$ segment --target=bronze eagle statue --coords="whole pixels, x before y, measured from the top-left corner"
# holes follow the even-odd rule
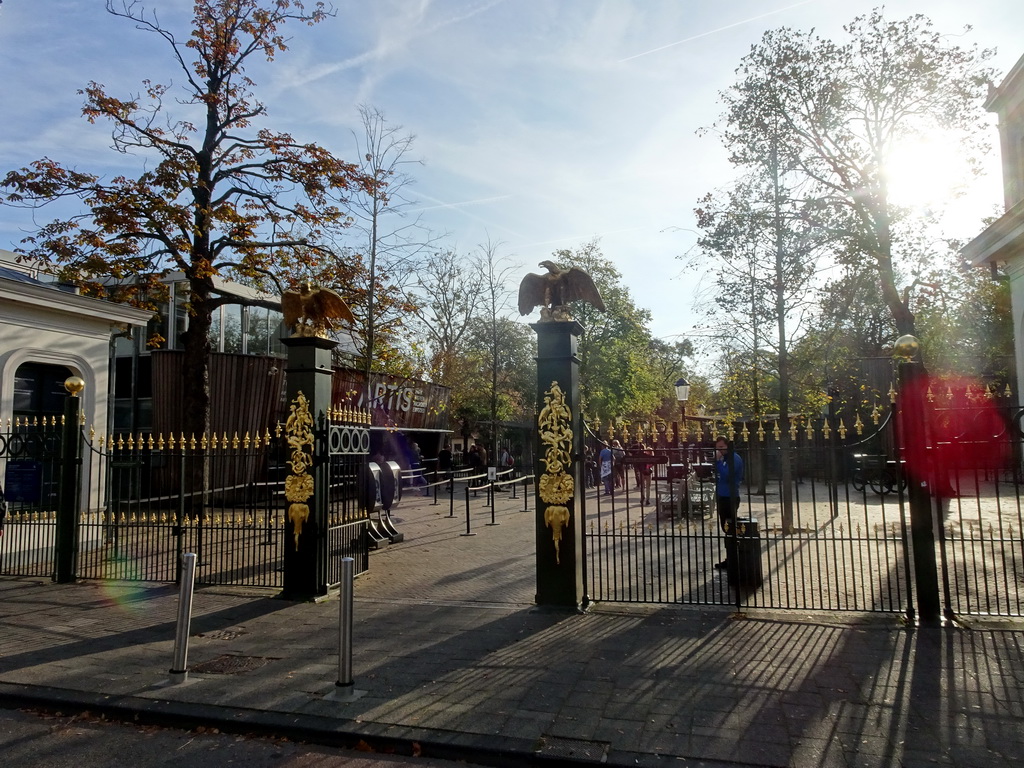
[[[335,329],[337,325],[335,321],[340,320],[350,325],[354,323],[355,319],[348,305],[340,295],[331,289],[320,287],[313,288],[308,282],[302,282],[298,288],[286,291],[282,294],[281,301],[283,319],[287,327],[292,328],[292,336],[326,336],[327,332]]]
[[[563,268],[549,260],[541,261],[539,265],[548,270],[547,274],[527,274],[520,283],[518,304],[521,315],[529,314],[537,306],[541,307],[541,321],[565,321],[573,319],[566,305],[569,301],[583,300],[604,312],[606,308],[599,291],[590,275],[585,271],[577,267]]]

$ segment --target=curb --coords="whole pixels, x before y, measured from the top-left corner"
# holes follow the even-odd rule
[[[199,726],[234,735],[275,738],[347,749],[364,753],[429,758],[501,768],[529,765],[560,767],[593,765],[631,767],[673,764],[705,768],[725,768],[747,764],[693,759],[682,756],[624,752],[607,752],[592,758],[582,754],[559,754],[565,750],[548,749],[543,738],[538,743],[527,739],[498,735],[479,735],[367,723],[358,731],[341,726],[334,720],[315,715],[297,715],[236,708],[228,709],[214,705],[111,695],[38,686],[0,682],[0,708],[33,710],[62,715],[88,713],[121,723],[191,730]],[[554,742],[571,740],[549,737]]]

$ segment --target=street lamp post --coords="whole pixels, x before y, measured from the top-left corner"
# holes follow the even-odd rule
[[[676,396],[681,408],[681,415],[682,419],[681,428],[681,433],[683,437],[683,443],[688,433],[686,422],[686,403],[689,398],[690,386],[689,382],[684,378],[679,378],[675,383]]]

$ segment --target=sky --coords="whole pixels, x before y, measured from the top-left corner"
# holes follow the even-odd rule
[[[735,82],[740,60],[768,29],[787,27],[838,37],[843,24],[881,4],[862,0],[335,0],[336,16],[312,28],[292,24],[290,48],[272,64],[249,67],[259,97],[270,113],[263,126],[322,144],[342,158],[354,158],[359,105],[374,107],[415,140],[409,156],[422,162],[407,169],[415,182],[405,189],[409,212],[442,238],[443,247],[470,254],[488,241],[514,266],[514,283],[558,249],[574,249],[597,237],[604,254],[617,266],[637,305],[652,312],[652,335],[671,341],[691,336],[700,319],[699,301],[715,268],[685,270],[680,257],[691,253],[697,236],[693,210],[699,197],[726,184],[732,173],[718,137],[700,130],[712,126],[723,111],[718,94]],[[141,160],[111,153],[109,126],[89,124],[81,115],[79,89],[96,80],[121,97],[138,91],[143,78],[162,83],[178,78],[162,41],[105,12],[102,0],[5,0],[0,7],[0,175],[44,156],[84,170],[110,175],[140,167]],[[1024,53],[1024,4],[1017,0],[892,0],[884,5],[888,19],[923,13],[943,32],[998,52],[991,63],[1001,78]],[[982,230],[981,219],[1002,204],[994,126],[991,172],[979,182],[951,232],[969,238]],[[0,248],[16,250],[22,237],[53,214],[0,208]],[[192,3],[188,0],[146,0],[167,26],[185,30]]]

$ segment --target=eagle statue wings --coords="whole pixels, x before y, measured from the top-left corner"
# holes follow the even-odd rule
[[[298,288],[286,291],[282,294],[281,301],[283,319],[287,327],[292,328],[292,336],[325,336],[337,327],[336,321],[340,320],[350,325],[354,323],[355,319],[348,305],[340,295],[331,289],[320,287],[313,287],[307,282],[303,282]]]
[[[565,321],[573,320],[566,305],[569,301],[583,300],[602,311],[607,311],[599,291],[590,275],[585,271],[577,267],[563,268],[551,261],[545,260],[538,265],[548,270],[547,274],[527,274],[520,283],[518,304],[521,315],[529,314],[537,306],[541,306],[541,321]]]

